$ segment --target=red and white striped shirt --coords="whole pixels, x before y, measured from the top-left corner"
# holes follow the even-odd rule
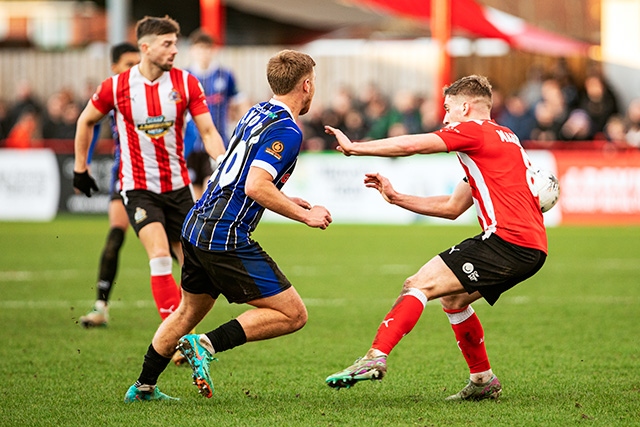
[[[174,68],[152,82],[142,76],[137,65],[124,72],[111,77],[102,82],[92,97],[90,102],[101,112],[105,114],[115,109],[115,120],[121,144],[120,180],[122,191],[139,189],[162,193],[182,188],[190,184],[189,176],[184,155],[184,143],[185,117],[188,110],[194,116],[209,112],[202,88],[197,79],[186,71]]]
[[[534,168],[515,134],[507,128],[500,126],[491,120],[479,121],[472,120],[464,123],[453,123],[436,132],[444,140],[449,152],[455,151],[469,180],[479,221],[485,233],[494,233],[510,243],[547,252],[547,238],[538,199],[531,188]]]

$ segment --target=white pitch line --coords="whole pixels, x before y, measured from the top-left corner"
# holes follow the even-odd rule
[[[640,304],[640,295],[631,297],[625,296],[577,296],[567,299],[545,297],[513,296],[515,297],[503,296],[498,303],[504,305],[547,305],[560,303],[591,304],[603,304],[623,306],[632,306]],[[34,300],[9,300],[0,302],[0,309],[4,310],[17,309],[70,309],[82,311],[91,307],[94,302],[93,300]],[[349,298],[303,298],[304,303],[310,307],[343,307],[349,303]],[[110,306],[120,309],[136,308],[138,309],[155,308],[154,300],[137,300],[135,301],[116,301],[110,302]],[[393,304],[394,299],[378,298],[368,298],[367,303],[373,305],[389,305]],[[428,303],[427,307],[441,307],[436,301]],[[486,304],[482,299],[474,304]]]
[[[66,270],[54,270],[32,271],[0,271],[0,282],[19,282],[56,279],[68,279],[77,277],[84,273],[82,270],[72,269]]]

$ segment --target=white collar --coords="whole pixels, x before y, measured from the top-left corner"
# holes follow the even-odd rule
[[[290,115],[293,119],[293,115],[290,109],[286,104],[281,101],[271,98],[269,101],[269,103],[283,107]]]

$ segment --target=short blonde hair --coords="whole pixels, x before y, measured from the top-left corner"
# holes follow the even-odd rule
[[[283,95],[289,93],[294,89],[301,79],[311,74],[316,64],[314,60],[307,54],[293,50],[282,50],[272,57],[267,64],[267,80],[272,90],[275,95]]]
[[[443,92],[444,96],[463,96],[471,98],[484,98],[490,107],[492,103],[492,87],[489,81],[486,77],[477,75],[472,75],[461,78],[449,86],[444,88]]]

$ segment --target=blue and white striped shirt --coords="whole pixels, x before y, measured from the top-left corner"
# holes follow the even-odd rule
[[[290,111],[285,104],[272,99],[268,102],[259,103],[252,107],[239,122],[232,137],[225,157],[211,177],[204,194],[190,211],[185,220],[182,231],[183,237],[196,247],[206,250],[220,251],[231,250],[244,246],[252,242],[250,235],[255,229],[264,211],[263,207],[245,194],[246,178],[251,167],[259,167],[270,173],[277,188],[281,188],[294,170],[303,138],[302,132],[294,120]]]

